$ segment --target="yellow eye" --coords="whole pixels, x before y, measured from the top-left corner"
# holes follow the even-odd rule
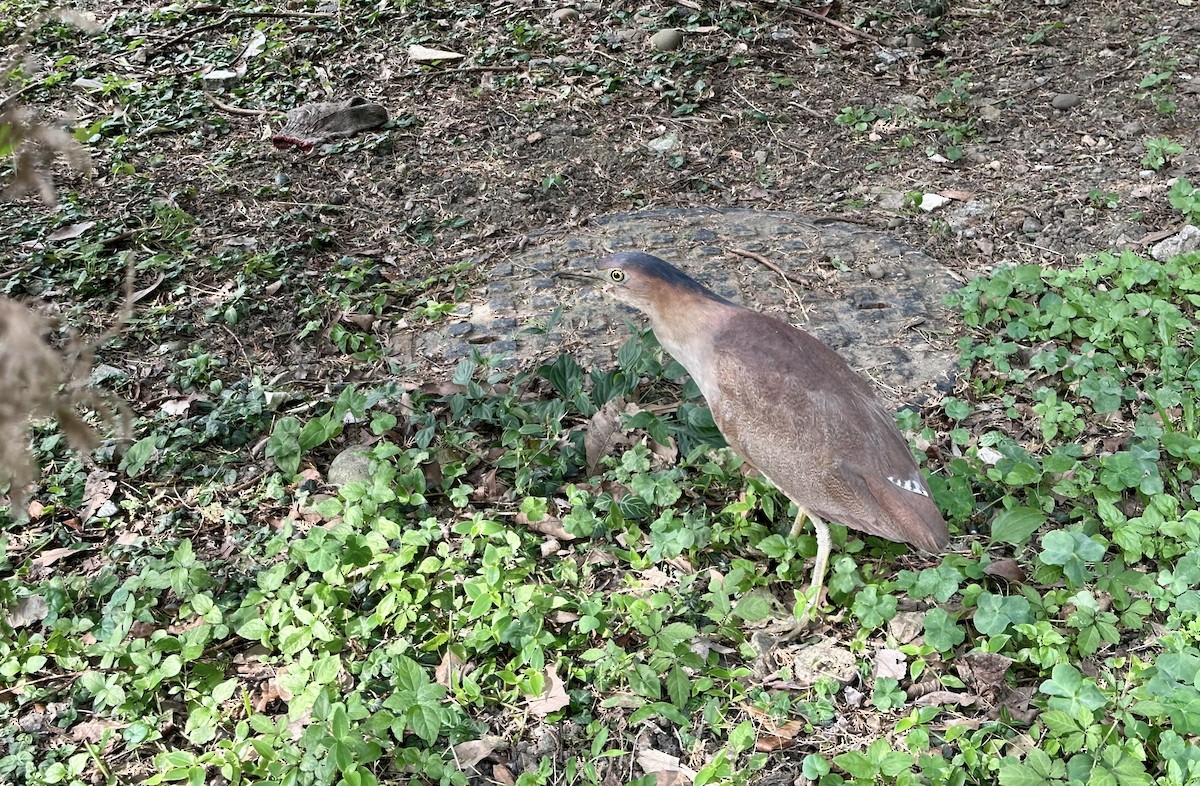
[[[609,271],[609,276],[610,280],[616,283],[620,283],[624,281],[626,277],[624,271],[618,268],[614,268]]]

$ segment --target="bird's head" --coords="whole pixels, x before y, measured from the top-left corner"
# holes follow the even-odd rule
[[[611,255],[600,260],[597,269],[588,272],[562,271],[561,276],[586,280],[597,283],[604,293],[653,317],[668,311],[682,300],[699,297],[727,303],[727,301],[668,263],[652,255],[631,252]]]

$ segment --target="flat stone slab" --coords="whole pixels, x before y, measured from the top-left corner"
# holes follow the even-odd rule
[[[454,361],[475,349],[485,355],[504,353],[522,368],[570,352],[585,366],[612,366],[618,349],[631,336],[627,322],[644,327],[646,318],[580,282],[554,278],[555,271],[593,269],[600,257],[617,251],[641,251],[659,256],[732,301],[788,321],[816,335],[882,388],[883,395],[896,403],[909,402],[917,391],[953,381],[959,329],[944,301],[960,285],[943,265],[879,231],[845,221],[811,217],[789,212],[735,208],[650,210],[597,218],[576,233],[539,236],[488,271],[488,281],[449,321],[435,325],[417,339],[416,349],[426,357]],[[761,256],[778,269],[741,254],[737,250]]]

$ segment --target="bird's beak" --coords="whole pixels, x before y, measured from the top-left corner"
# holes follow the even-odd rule
[[[595,283],[605,281],[602,277],[597,274],[588,271],[560,270],[552,275],[556,278],[562,278],[573,279]]]

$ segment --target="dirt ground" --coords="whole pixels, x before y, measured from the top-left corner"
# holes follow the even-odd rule
[[[540,0],[489,4],[386,8],[349,26],[323,17],[296,18],[271,64],[247,58],[254,85],[214,86],[210,99],[190,90],[123,120],[136,144],[95,146],[97,177],[63,176],[59,185],[86,195],[88,211],[118,217],[108,236],[111,248],[153,252],[170,234],[154,204],[175,206],[190,216],[195,258],[180,258],[145,298],[145,325],[165,313],[190,329],[146,343],[117,343],[98,357],[138,379],[130,404],[140,413],[158,406],[187,344],[205,345],[226,359],[230,378],[287,376],[313,388],[389,374],[387,362],[364,366],[324,342],[296,340],[315,317],[324,336],[346,313],[309,314],[296,281],[317,289],[330,271],[362,267],[370,279],[430,282],[386,303],[377,315],[352,314],[347,324],[392,336],[424,304],[454,301],[488,263],[537,240],[539,232],[571,232],[599,216],[653,208],[738,206],[837,217],[891,233],[966,278],[1008,264],[1070,265],[1077,257],[1119,247],[1142,251],[1183,224],[1165,197],[1174,177],[1200,178],[1200,15],[1192,0],[1112,0],[845,2],[820,9],[777,2],[582,3],[571,14]],[[358,94],[389,109],[390,126],[308,153],[275,150],[268,141],[282,111],[309,100],[339,99]],[[256,18],[233,17],[220,30],[202,29],[214,17],[200,14],[173,27],[147,31],[158,51],[142,63],[114,51],[101,59],[103,67],[162,86],[175,74],[192,74],[220,41],[248,33]],[[240,293],[229,271],[199,262],[226,248],[288,249],[288,283]],[[9,238],[0,274],[11,297],[52,299],[37,272],[23,267],[19,231]],[[62,106],[85,124],[113,114],[118,98],[67,95]],[[410,42],[461,53],[463,60],[418,69],[405,53]],[[232,329],[205,315],[240,296],[257,302]],[[685,31],[680,49],[657,53],[648,35],[667,26]],[[1145,162],[1150,141],[1166,137],[1183,148],[1160,162]],[[100,331],[113,312],[95,308],[89,315]]]
[[[209,109],[224,122],[163,139],[163,157],[143,161],[160,194],[195,216],[212,249],[245,237],[264,247],[301,238],[313,247],[309,264],[325,268],[340,258],[379,259],[382,276],[397,279],[432,273],[452,263],[492,259],[546,228],[569,231],[596,216],[645,208],[736,205],[842,217],[887,230],[966,276],[1008,263],[1059,265],[1106,248],[1134,248],[1181,223],[1164,198],[1172,177],[1195,174],[1200,157],[1198,54],[1200,19],[1186,2],[1145,1],[871,6],[854,2],[823,9],[819,20],[785,4],[747,3],[712,12],[690,2],[658,6],[584,4],[560,23],[551,4],[497,4],[493,14],[451,16],[434,10],[384,13],[370,28],[341,31],[350,41],[317,64],[327,84],[300,80],[294,91],[323,99],[359,94],[388,108],[395,126],[384,143],[369,133],[328,153],[275,152],[262,139],[279,120]],[[417,72],[398,43],[416,40],[465,54],[464,61]],[[1155,171],[1142,163],[1148,140],[1167,136],[1184,148]],[[687,31],[679,51],[655,53],[647,32],[673,24]],[[273,323],[276,351],[255,359],[261,364],[287,366],[292,325]],[[211,166],[214,145],[229,147],[221,177],[193,177]],[[931,211],[913,208],[927,194],[950,198]],[[199,285],[222,289],[201,271],[187,272]],[[503,45],[530,36],[524,53]],[[248,102],[222,94],[225,108]],[[301,61],[306,52],[295,46],[286,55]]]

